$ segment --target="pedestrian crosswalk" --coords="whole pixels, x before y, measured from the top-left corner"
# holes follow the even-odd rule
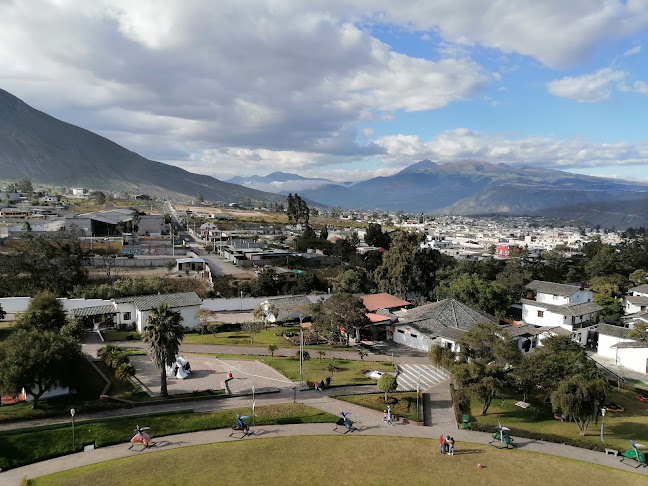
[[[398,371],[397,380],[398,386],[397,391],[415,391],[420,382],[420,390],[422,391],[448,378],[449,374],[444,370],[431,365],[404,364],[397,365]]]

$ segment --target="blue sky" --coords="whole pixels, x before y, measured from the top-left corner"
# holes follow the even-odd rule
[[[441,163],[467,159],[551,167],[586,174],[648,181],[648,62],[648,2],[641,0],[520,0],[336,1],[249,0],[225,1],[34,0],[29,2],[0,1],[0,64],[0,87],[46,113],[96,132],[150,158],[223,179],[238,175],[263,175],[277,170],[340,180],[358,180],[395,173],[410,164],[426,158]]]

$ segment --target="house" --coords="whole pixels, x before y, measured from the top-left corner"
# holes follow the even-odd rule
[[[504,243],[498,243],[495,247],[495,256],[501,258],[509,258],[510,256],[517,255],[521,252],[522,248],[521,246],[512,244]]]
[[[380,309],[384,309],[393,312],[400,310],[411,308],[412,304],[409,302],[386,293],[374,294],[364,295],[360,297],[368,311],[373,313]]]
[[[433,345],[444,346],[456,352],[460,350],[456,340],[465,332],[471,329],[476,323],[483,322],[499,323],[498,319],[491,315],[474,309],[453,299],[445,299],[438,302],[427,304],[411,309],[397,312],[398,322],[391,326],[391,338],[394,342],[406,345],[419,350],[429,352]]]
[[[560,326],[566,330],[572,332],[586,328],[598,322],[598,314],[603,308],[592,302],[593,292],[578,285],[570,285],[534,280],[525,286],[526,298],[521,298],[522,310],[522,319],[525,323],[553,328]],[[581,343],[585,344],[587,337],[587,333],[579,333]]]
[[[177,271],[201,271],[205,269],[205,260],[201,258],[194,257],[192,258],[181,258],[176,260]]]
[[[114,300],[117,308],[118,320],[118,325],[125,325],[134,326],[137,331],[141,333],[146,325],[146,321],[150,315],[153,309],[163,304],[169,304],[172,310],[180,313],[183,318],[182,325],[189,329],[193,329],[198,323],[196,317],[196,313],[202,305],[202,301],[195,292],[184,292],[186,293],[162,294],[119,298]]]
[[[631,329],[623,327],[607,324],[599,324],[596,330],[598,334],[598,342],[597,353],[601,356],[613,359],[615,364],[640,373],[648,373],[648,342],[641,342],[630,338],[629,336]]]
[[[648,284],[643,284],[628,290],[629,294],[623,298],[623,306],[625,314],[631,314],[648,311]]]
[[[533,352],[537,347],[541,346],[544,339],[555,336],[564,335],[571,335],[571,333],[559,326],[552,328],[527,324],[515,325],[503,326],[502,330],[506,333],[517,346],[522,354],[528,354]]]
[[[310,307],[313,303],[304,295],[280,297],[269,299],[261,304],[266,312],[266,320],[271,323],[298,319],[302,320],[307,317],[310,317]],[[276,310],[276,314],[267,312],[270,305],[274,306]]]

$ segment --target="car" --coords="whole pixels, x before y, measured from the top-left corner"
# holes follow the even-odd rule
[[[376,380],[380,379],[385,373],[385,372],[374,370],[369,375],[370,378]]]

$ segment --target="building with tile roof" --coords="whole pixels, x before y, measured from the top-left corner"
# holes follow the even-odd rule
[[[624,327],[607,324],[599,324],[596,329],[598,335],[597,352],[598,355],[613,359],[616,365],[641,373],[648,373],[648,342],[643,342],[630,338],[630,334],[632,329]]]
[[[388,311],[395,311],[412,307],[411,303],[387,293],[379,293],[377,294],[372,294],[360,296],[361,299],[369,312],[375,312],[379,309],[384,309]]]

